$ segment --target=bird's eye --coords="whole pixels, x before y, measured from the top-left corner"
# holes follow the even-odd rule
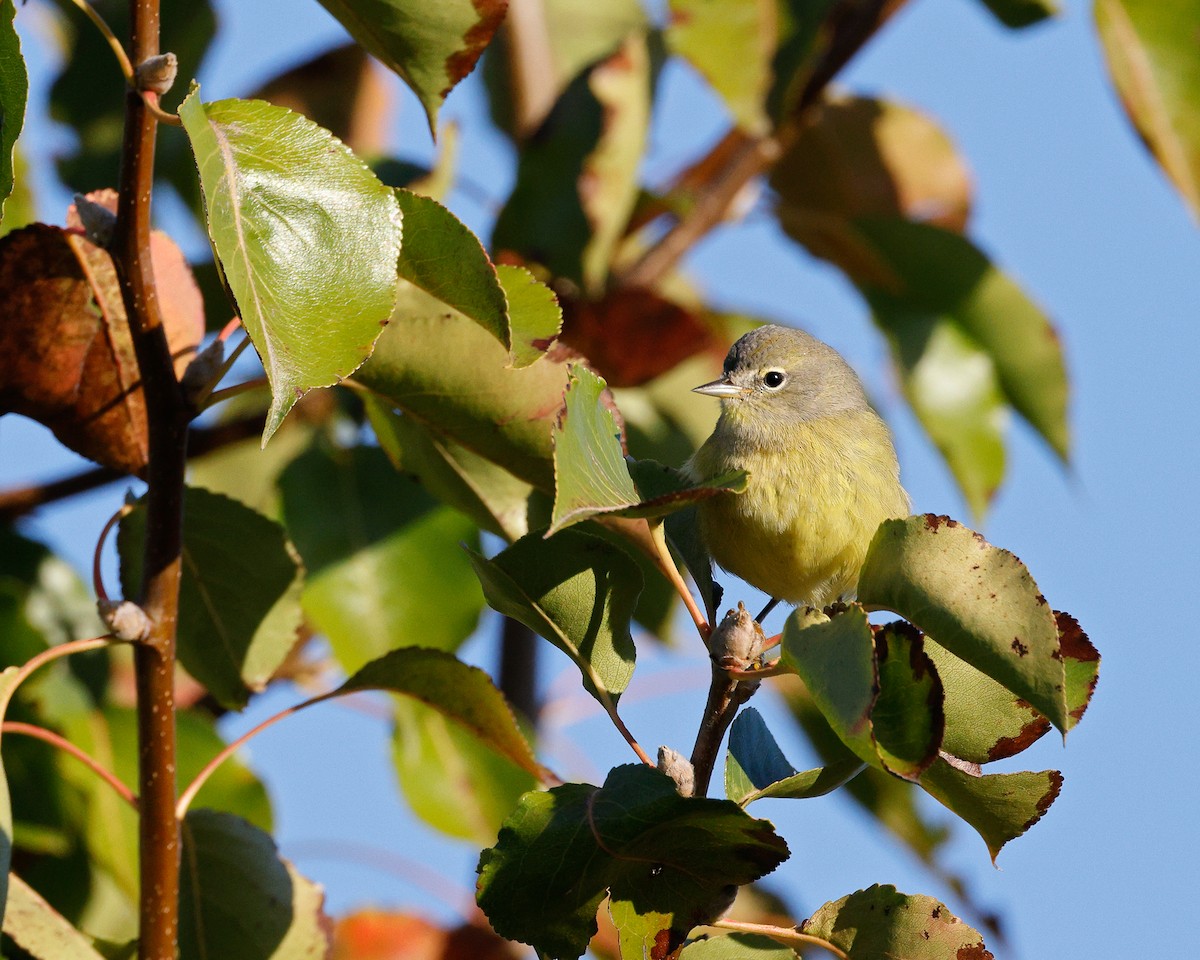
[[[783,371],[775,370],[769,370],[763,377],[763,384],[770,389],[777,389],[783,386],[786,380],[786,376]]]

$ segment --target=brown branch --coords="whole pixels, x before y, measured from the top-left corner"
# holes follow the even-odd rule
[[[151,203],[157,122],[139,91],[127,90],[116,228],[110,249],[116,265],[146,401],[149,442],[147,517],[143,584],[138,602],[153,624],[148,638],[135,647],[139,775],[139,956],[145,960],[174,960],[177,952],[180,846],[178,825],[174,815],[176,755],[174,686],[176,629],[181,566],[183,492],[189,413],[174,371],[157,296],[150,253]],[[129,0],[131,61],[136,66],[159,54],[159,0]]]

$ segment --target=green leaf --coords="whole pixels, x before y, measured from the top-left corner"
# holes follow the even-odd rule
[[[922,776],[920,784],[925,791],[972,826],[986,842],[993,863],[1005,843],[1020,836],[1041,819],[1060,792],[1063,779],[1058,771],[1004,773],[975,776],[958,769],[940,758]]]
[[[561,331],[563,320],[562,309],[553,291],[524,268],[510,265],[498,265],[496,271],[505,294],[512,331],[512,365],[518,367],[528,366],[542,357]]]
[[[697,924],[711,919],[714,906],[727,904],[727,886],[748,883],[770,872],[788,856],[788,849],[767,821],[752,819],[731,801],[679,797],[671,780],[657,771],[637,764],[613,768],[602,787],[569,783],[549,791],[526,794],[501,831],[496,845],[481,854],[476,898],[498,934],[530,944],[554,958],[579,958],[597,928],[594,915],[607,889],[611,894],[614,917],[659,915],[660,929],[675,941]]]
[[[1048,18],[1059,15],[1060,9],[1057,0],[981,0],[1002,24],[1011,28],[1023,28],[1043,21]]]
[[[323,893],[320,887],[301,876],[290,863],[280,857],[272,837],[234,815],[203,809],[191,809],[182,823],[182,858],[179,933],[180,960],[311,960],[328,956],[330,920],[323,914]]]
[[[395,703],[395,727],[393,737],[392,756],[402,790],[413,812],[430,826],[450,836],[472,841],[482,846],[493,841],[503,821],[517,803],[520,795],[536,786],[535,778],[503,757],[435,709],[415,700],[398,699]]]
[[[394,192],[380,183],[365,165],[327,131],[302,116],[261,101],[227,100],[205,104],[196,85],[178,110],[198,164],[211,242],[229,287],[236,298],[243,323],[262,360],[274,396],[262,439],[265,445],[295,402],[311,388],[332,385],[353,373],[369,355],[396,301],[397,256],[400,249],[401,216]]]
[[[1200,112],[1196,107],[1200,81],[1200,64],[1195,55],[1194,26],[1200,16],[1200,4],[1195,0],[1167,3],[1156,0],[1096,0],[1095,17],[1111,75],[1126,111],[1139,135],[1191,208],[1194,217],[1200,217]]]
[[[95,598],[71,565],[53,553],[42,543],[26,538],[10,528],[0,527],[0,578],[11,578],[21,585],[24,618],[41,636],[45,646],[53,646],[72,640],[97,636],[105,630],[96,612]],[[31,649],[29,655],[39,652]]]
[[[895,281],[884,285],[876,280],[857,278],[878,322],[891,339],[903,365],[906,358],[919,356],[919,347],[929,340],[934,322],[942,319],[955,325],[962,334],[988,356],[994,366],[996,381],[1006,400],[1065,459],[1069,445],[1066,415],[1068,386],[1061,346],[1047,316],[1021,289],[965,237],[932,225],[901,220],[862,218],[854,222],[873,254]]]
[[[355,379],[386,401],[425,422],[439,434],[510,471],[515,476],[544,491],[553,492],[551,432],[553,420],[561,406],[568,377],[568,362],[555,352],[520,370],[508,368],[509,357],[501,343],[474,323],[423,292],[411,287],[401,294],[400,302],[372,357],[356,374]]]
[[[900,614],[931,636],[938,643],[1030,703],[1064,733],[1068,727],[1064,672],[1054,616],[1024,565],[1010,552],[992,546],[981,536],[951,519],[930,514],[882,523],[868,551],[859,580],[859,601],[870,609],[888,609]]]
[[[13,824],[12,807],[8,784],[8,775],[0,762],[0,918],[4,917],[5,904],[7,903],[9,870],[12,862],[13,838]],[[19,667],[9,666],[0,672],[0,723],[4,720],[9,699],[12,695]]]
[[[786,759],[758,711],[747,706],[737,716],[730,729],[728,750],[725,766],[725,790],[727,798],[744,807],[755,800],[769,797],[801,799],[825,795],[840,787],[862,771],[865,764],[856,757],[843,757],[825,766],[799,772]]]
[[[555,502],[550,533],[598,515],[633,517],[657,517],[719,492],[745,490],[746,472],[735,471],[698,483],[687,480],[680,471],[648,461],[627,466],[623,458],[621,432],[611,408],[605,405],[606,382],[580,364],[573,367],[564,406],[554,430]]]
[[[775,0],[718,0],[669,0],[671,19],[666,32],[667,42],[672,51],[689,61],[708,81],[721,97],[737,125],[749,134],[766,133],[770,125],[765,110],[765,100],[772,81],[771,58],[777,45]]]
[[[397,647],[419,645],[454,650],[475,629],[484,602],[461,543],[477,544],[475,526],[455,511],[442,506],[411,479],[398,475],[381,449],[363,446],[339,450],[318,444],[292,462],[281,475],[280,488],[285,522],[308,571],[301,599],[306,618],[329,639],[338,662],[349,672]]]
[[[404,222],[404,241],[398,261],[398,275],[478,323],[509,350],[513,345],[505,291],[491,262],[479,241],[451,212],[435,200],[400,188],[396,195]]]
[[[180,663],[227,709],[241,709],[253,691],[261,690],[294,646],[301,621],[300,598],[304,574],[281,526],[235,500],[190,486],[184,496],[183,565],[177,640]],[[140,596],[146,516],[144,501],[121,521],[117,541],[121,564],[121,583],[125,597]]]
[[[3,220],[4,203],[13,192],[15,180],[14,165],[15,161],[14,148],[23,125],[28,89],[28,78],[18,36],[14,26],[15,4],[12,0],[3,0],[0,4],[0,224]]]
[[[942,688],[932,664],[921,648],[921,636],[901,623],[872,630],[862,606],[854,605],[830,619],[810,609],[795,612],[785,624],[780,664],[801,676],[812,698],[840,739],[863,761],[908,780],[915,780],[937,755],[943,733]]]
[[[680,960],[795,960],[796,954],[792,949],[765,936],[737,933],[726,936],[710,936],[706,939],[699,939],[688,944],[680,954]]]
[[[322,4],[350,33],[359,43],[408,84],[421,102],[427,115],[431,132],[435,132],[439,108],[452,88],[470,72],[504,17],[508,0],[440,0],[435,4],[424,0],[319,0]]]
[[[1101,658],[1095,647],[1070,614],[1056,611],[1055,615],[1059,636],[1060,651],[1063,655],[1066,684],[1066,696],[1069,713],[1068,729],[1072,729],[1081,719],[1089,704],[1097,683]]]
[[[544,526],[549,523],[550,501],[524,481],[458,443],[442,436],[413,416],[393,410],[390,405],[371,395],[364,397],[367,415],[380,445],[396,469],[415,476],[423,487],[443,502],[463,513],[483,529],[503,537],[510,543],[527,534],[530,529]]]
[[[638,195],[638,170],[644,149],[649,115],[651,65],[645,35],[636,32],[627,37],[618,51],[596,63],[572,82],[540,128],[521,153],[514,190],[497,218],[493,238],[493,249],[513,251],[595,294],[602,286]]]
[[[980,934],[953,915],[943,904],[928,896],[902,894],[892,885],[875,885],[822,906],[800,926],[801,932],[828,940],[844,952],[852,960],[878,960],[883,957],[902,957],[909,960],[994,960],[993,954],[985,948]]]
[[[3,931],[12,941],[37,960],[103,960],[103,956],[93,948],[90,940],[79,931],[18,876],[11,874],[9,880],[7,908],[4,915]]]
[[[548,773],[537,761],[530,746],[518,727],[510,707],[484,671],[463,663],[450,654],[438,650],[410,647],[391,652],[365,665],[333,692],[329,697],[367,690],[380,690],[411,697],[428,705],[465,728],[489,747],[538,779],[544,779]]]
[[[636,652],[628,627],[642,584],[641,574],[632,558],[621,549],[595,537],[574,530],[561,532],[547,540],[537,533],[526,536],[490,560],[473,554],[473,563],[489,604],[496,610],[523,623],[558,647],[579,667],[585,689],[603,705],[614,706],[633,675]]]

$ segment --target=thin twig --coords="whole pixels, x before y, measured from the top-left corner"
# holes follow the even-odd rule
[[[223,401],[242,394],[268,387],[268,380],[264,377],[258,377],[247,381],[214,391],[209,396],[202,406],[205,410]]]
[[[135,74],[133,66],[123,46],[110,27],[97,10],[86,0],[70,0],[74,5],[82,11],[97,28],[105,39],[117,60],[124,78],[129,85],[133,87]]]
[[[4,721],[0,726],[0,732],[18,734],[41,740],[61,750],[81,762],[108,784],[136,811],[139,806],[134,792],[114,774],[92,757],[77,746],[58,734],[39,726],[15,721]]]
[[[797,929],[773,925],[727,920],[714,921],[710,926],[737,932],[756,934],[770,938],[786,945],[801,944],[815,945],[821,947],[842,960],[850,960],[849,955],[831,942],[822,938],[801,932]]]
[[[99,602],[103,604],[110,602],[103,581],[101,566],[102,551],[111,529],[133,510],[132,506],[126,503],[111,516],[104,526],[98,538],[93,555],[93,588]]]

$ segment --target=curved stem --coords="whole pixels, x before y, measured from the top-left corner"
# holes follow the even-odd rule
[[[264,377],[260,377],[224,388],[212,392],[202,406],[205,410],[223,401],[246,392],[262,389],[268,386],[268,380]]]
[[[99,637],[73,641],[51,647],[34,656],[18,669],[12,681],[0,693],[0,719],[4,716],[15,690],[35,671],[41,666],[54,660],[71,654],[99,648],[119,641],[107,634]]]
[[[821,947],[842,960],[850,960],[849,955],[831,942],[822,938],[803,933],[796,929],[772,925],[726,920],[717,920],[711,926],[732,931],[762,935],[788,945],[815,945]]]
[[[85,0],[71,0],[71,2],[85,14],[97,28],[104,37],[116,58],[126,82],[132,86],[134,82],[134,69],[125,50],[120,41],[98,11]]]
[[[91,756],[62,736],[39,726],[15,721],[4,721],[0,726],[0,732],[18,734],[41,740],[60,749],[81,762],[108,784],[134,809],[138,809],[138,803],[133,791],[111,772]]]
[[[104,587],[101,569],[101,554],[109,533],[117,523],[131,512],[133,508],[130,504],[126,503],[109,518],[102,529],[97,541],[93,556],[93,588],[98,600],[103,603],[109,602],[109,597]]]

